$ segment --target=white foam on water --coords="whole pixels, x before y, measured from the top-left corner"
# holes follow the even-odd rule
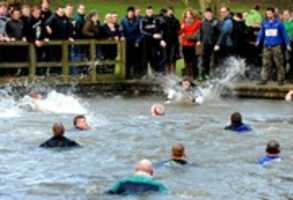
[[[28,108],[34,111],[44,112],[46,113],[67,114],[87,114],[87,110],[86,109],[83,105],[78,98],[73,95],[67,95],[60,93],[59,93],[54,90],[50,92],[49,92],[47,96],[43,99],[32,99],[31,97],[27,96],[26,96],[19,101],[18,106],[22,108]]]
[[[211,100],[217,98],[222,94],[224,87],[225,86],[234,82],[235,81],[237,81],[240,77],[244,75],[246,66],[245,60],[240,58],[234,57],[228,57],[222,66],[217,67],[217,69],[214,76],[211,80],[206,81],[206,82],[197,86],[197,88],[199,91],[202,102],[203,103],[208,100]],[[179,87],[178,83],[181,79],[175,75],[171,75],[173,76],[165,77],[163,84],[164,92],[167,96],[171,93],[174,92],[174,88]],[[185,96],[182,94],[175,94],[178,96],[177,101],[180,101],[180,97]],[[181,89],[177,90],[175,91],[181,91],[179,90]]]
[[[21,110],[18,108],[17,103],[13,97],[9,95],[7,91],[3,89],[4,90],[0,90],[0,118],[8,118],[19,117],[21,113]]]

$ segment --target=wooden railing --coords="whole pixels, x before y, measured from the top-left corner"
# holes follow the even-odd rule
[[[103,81],[124,80],[126,72],[125,70],[126,56],[125,41],[105,40],[77,40],[73,42],[67,41],[51,41],[44,43],[44,47],[53,46],[61,46],[62,50],[61,61],[37,61],[37,48],[33,43],[19,41],[15,42],[0,42],[0,46],[1,52],[5,51],[5,47],[27,47],[28,52],[24,52],[28,55],[26,62],[8,62],[2,59],[0,61],[0,68],[5,69],[14,68],[27,68],[29,72],[28,77],[22,77],[32,82],[38,78],[36,74],[36,69],[44,67],[46,68],[57,67],[62,68],[62,73],[58,78],[64,83],[69,83],[72,79],[76,80],[76,77],[74,75],[70,75],[70,67],[88,66],[88,74],[82,78],[77,79],[81,82],[88,83],[94,83]],[[96,57],[96,45],[107,45],[109,44],[113,44],[117,45],[117,56],[115,60],[98,60]],[[71,61],[70,56],[69,47],[74,45],[85,46],[88,48],[88,57],[86,61]],[[104,64],[111,64],[115,65],[114,74],[97,74],[96,68]],[[7,83],[7,78],[3,77],[0,77],[2,83],[6,81]],[[9,80],[13,79],[18,77],[11,77],[10,75]],[[12,54],[11,57],[16,56]],[[49,79],[52,77],[46,77]]]

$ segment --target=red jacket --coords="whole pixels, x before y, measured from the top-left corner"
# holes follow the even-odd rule
[[[196,41],[190,39],[189,37],[191,37],[193,38],[198,32],[201,26],[202,22],[198,19],[194,19],[194,21],[190,24],[189,24],[186,22],[185,21],[181,22],[181,31],[180,29],[181,42],[182,46],[194,46],[196,45]]]

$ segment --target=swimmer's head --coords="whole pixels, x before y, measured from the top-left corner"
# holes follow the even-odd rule
[[[239,124],[243,123],[242,122],[242,117],[240,113],[238,112],[233,113],[230,117],[230,120],[232,125]]]
[[[268,142],[266,148],[266,153],[271,155],[275,155],[280,153],[280,146],[279,142],[276,141],[276,140],[272,140]]]
[[[154,104],[151,108],[151,112],[152,116],[161,116],[165,115],[165,109],[164,105],[160,104]]]
[[[151,161],[146,159],[144,159],[139,162],[137,164],[135,168],[135,171],[138,172],[143,172],[151,176],[155,175],[154,174],[154,169]]]
[[[56,122],[58,123],[54,123],[52,129],[54,137],[63,136],[65,132],[65,129],[62,123]]]
[[[32,91],[29,96],[33,99],[40,100],[44,97],[39,93],[35,91]]]
[[[183,144],[176,144],[172,146],[172,153],[171,151],[172,155],[172,159],[181,159],[185,157],[186,156],[185,152],[185,148]]]
[[[73,123],[74,127],[81,130],[86,130],[90,127],[89,126],[87,122],[86,117],[83,115],[78,115],[74,118]]]
[[[188,77],[184,77],[181,82],[181,86],[183,90],[187,90],[194,86],[194,84],[192,78]]]

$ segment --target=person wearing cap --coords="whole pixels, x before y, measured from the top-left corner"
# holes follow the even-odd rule
[[[148,192],[166,192],[167,188],[159,181],[154,178],[154,169],[151,161],[144,159],[143,158],[136,166],[134,175],[131,176],[123,179],[117,183],[113,185],[111,189],[109,189],[106,193],[110,194],[123,195],[128,195],[135,194],[137,195],[142,194]]]
[[[54,123],[53,127],[52,128],[53,133],[53,137],[48,140],[39,146],[42,148],[62,148],[75,147],[79,147],[80,145],[76,142],[69,139],[64,136],[65,130],[65,129],[62,123]]]
[[[225,127],[225,130],[227,130],[239,133],[244,133],[252,131],[252,128],[248,125],[244,123],[243,123],[242,119],[242,115],[238,112],[234,112],[230,117],[230,125]]]
[[[271,162],[276,161],[280,162],[281,161],[280,152],[281,152],[280,148],[280,144],[276,140],[272,140],[268,142],[266,148],[266,155],[261,157],[257,160],[257,163],[263,166],[266,166],[270,164]]]
[[[126,72],[127,78],[135,78],[135,76],[139,77],[141,73],[140,64],[141,60],[140,56],[141,46],[141,41],[142,37],[140,31],[140,22],[139,18],[135,16],[135,9],[133,6],[129,6],[127,10],[127,15],[122,19],[121,23],[122,35],[126,40],[126,58],[127,56],[126,63]]]

